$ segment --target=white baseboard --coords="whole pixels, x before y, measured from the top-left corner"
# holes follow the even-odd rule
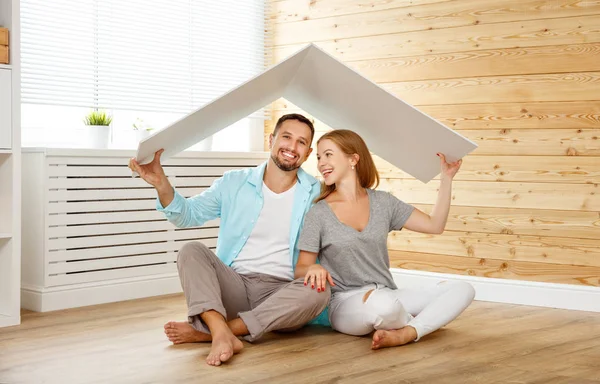
[[[20,315],[18,316],[10,316],[0,315],[0,328],[12,326],[15,326],[20,324]]]
[[[399,287],[408,286],[431,285],[445,280],[454,281],[464,281],[470,283],[476,290],[475,300],[586,311],[600,312],[600,287],[594,287],[490,278],[429,272],[392,268],[393,277]],[[107,281],[44,289],[25,285],[21,288],[21,300],[23,308],[39,312],[44,312],[156,296],[182,292],[177,274],[160,275]]]
[[[91,283],[45,288],[23,285],[21,289],[21,307],[27,309],[38,312],[43,312],[80,307],[129,300],[182,292],[179,278],[176,274],[170,274],[104,281],[97,283]]]
[[[464,281],[470,283],[476,290],[475,300],[524,305],[596,312],[600,312],[600,287],[596,287],[550,283],[524,281],[438,273],[392,268],[392,274],[398,286],[414,286],[434,284],[444,280],[453,281]]]

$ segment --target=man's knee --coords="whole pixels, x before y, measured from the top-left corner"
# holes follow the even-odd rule
[[[330,285],[326,285],[325,291],[320,292],[307,286],[305,287],[306,291],[309,291],[306,298],[302,301],[306,307],[313,309],[314,308],[319,314],[328,305],[331,297],[331,290],[329,286]]]
[[[212,252],[206,245],[201,242],[197,241],[191,241],[182,246],[178,253],[177,262],[178,266],[181,266],[190,261],[195,260],[206,260]]]

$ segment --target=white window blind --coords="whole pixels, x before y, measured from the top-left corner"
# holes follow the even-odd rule
[[[21,0],[22,42],[22,103],[115,110],[145,111],[186,114],[263,71],[270,58],[265,48],[270,37],[266,32],[266,4],[261,0]]]

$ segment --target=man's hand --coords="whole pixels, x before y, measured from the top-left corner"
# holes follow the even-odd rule
[[[133,171],[138,173],[142,179],[157,189],[159,199],[163,207],[167,207],[173,200],[174,196],[173,188],[165,174],[162,166],[160,163],[160,157],[164,150],[165,149],[161,149],[155,153],[152,163],[141,165],[133,158],[129,160],[129,168]]]
[[[160,157],[164,150],[163,148],[155,153],[153,160],[150,164],[140,165],[134,158],[130,159],[129,164],[129,168],[133,171],[138,173],[142,179],[157,189],[157,190],[162,187],[164,188],[169,182],[160,163]]]

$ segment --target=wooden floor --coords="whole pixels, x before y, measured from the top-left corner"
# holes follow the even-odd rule
[[[347,336],[322,328],[309,328],[293,335],[270,335],[261,342],[251,345],[245,342],[245,349],[228,364],[220,367],[209,367],[203,361],[209,349],[209,344],[170,345],[162,331],[163,322],[173,319],[182,319],[185,313],[183,296],[175,295],[43,314],[24,312],[22,326],[0,329],[0,383],[271,383],[540,383],[600,383],[600,314],[480,302],[476,302],[458,319],[447,327],[411,345],[377,351],[370,351],[370,339]]]

